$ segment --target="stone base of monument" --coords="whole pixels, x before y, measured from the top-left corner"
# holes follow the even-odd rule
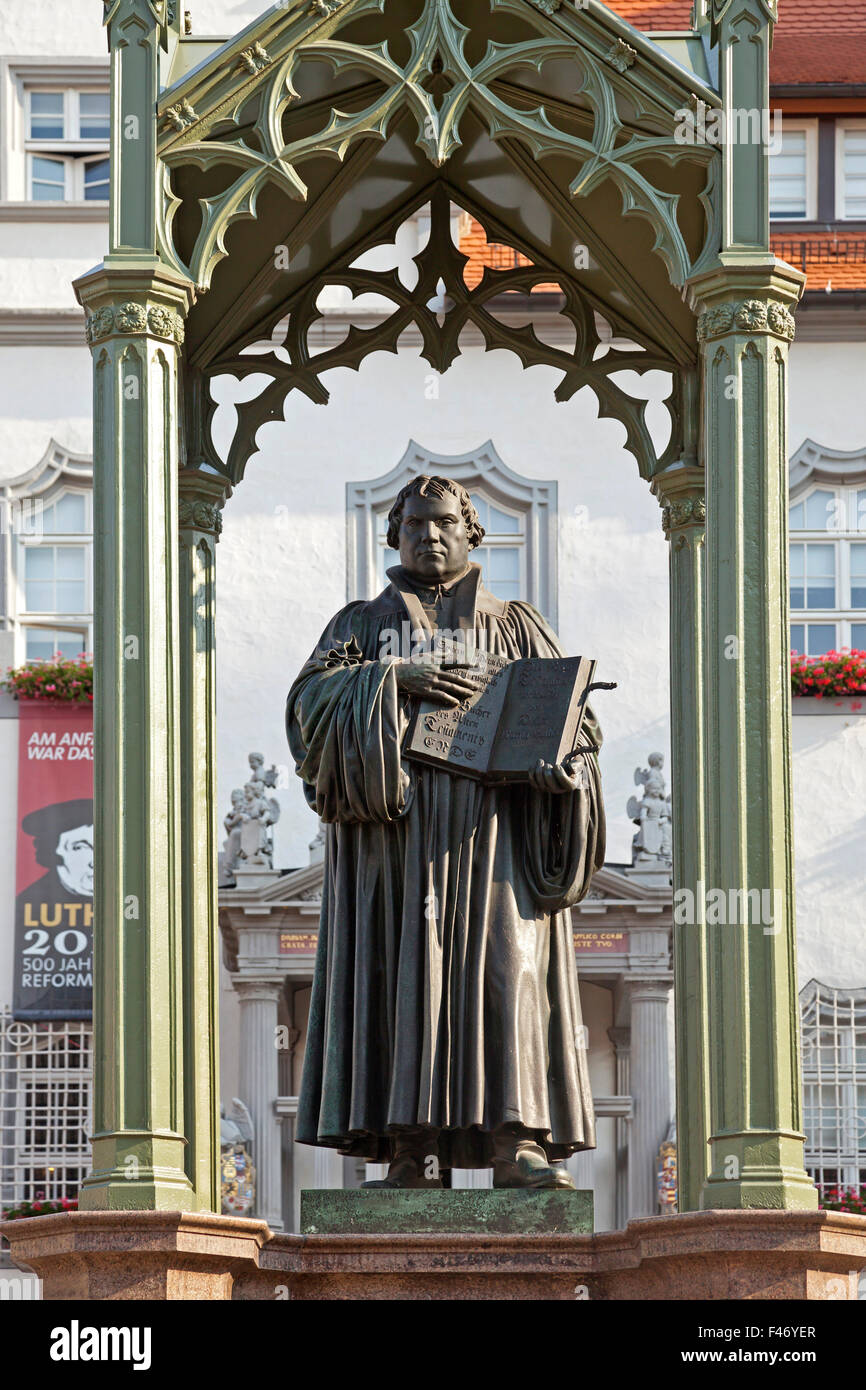
[[[3,1225],[14,1262],[39,1274],[47,1300],[478,1300],[695,1300],[752,1299],[856,1300],[860,1273],[866,1270],[866,1217],[834,1212],[718,1211],[636,1220],[623,1231],[594,1234],[486,1232],[272,1234],[264,1222],[239,1218],[159,1212],[74,1212],[21,1220]]]
[[[385,1190],[380,1189],[338,1190],[302,1190],[301,1195],[301,1234],[311,1235],[499,1234],[503,1235],[590,1234],[593,1229],[593,1192],[578,1190],[544,1190],[540,1191],[479,1189]]]

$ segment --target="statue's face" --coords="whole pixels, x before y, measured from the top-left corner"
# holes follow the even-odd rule
[[[462,573],[467,568],[469,553],[469,540],[459,501],[455,494],[449,493],[444,498],[414,495],[405,500],[399,534],[399,550],[401,563],[408,574],[420,580],[446,582]]]

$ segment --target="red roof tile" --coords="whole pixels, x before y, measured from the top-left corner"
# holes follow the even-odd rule
[[[861,0],[779,0],[779,16],[770,57],[771,82],[775,85],[806,83],[866,84],[866,4]],[[692,0],[613,0],[610,8],[637,28],[649,32],[656,30],[688,30],[691,26]]]
[[[860,290],[866,288],[866,235],[837,236],[834,232],[793,234],[786,232],[770,236],[773,253],[805,272],[807,276],[806,290],[831,293],[835,291]]]
[[[771,82],[775,85],[788,85],[806,83],[866,84],[866,27],[860,32],[808,33],[797,30],[793,32],[780,30],[775,37],[770,62]]]

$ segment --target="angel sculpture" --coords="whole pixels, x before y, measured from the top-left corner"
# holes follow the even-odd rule
[[[666,782],[662,772],[664,761],[663,754],[655,752],[649,755],[649,768],[637,768],[634,773],[635,785],[644,785],[644,794],[640,799],[635,796],[630,797],[627,806],[627,814],[639,828],[632,841],[632,864],[654,862],[670,864],[672,857],[671,820],[671,797],[666,791]]]
[[[264,756],[259,753],[249,753],[248,758],[252,775],[243,788],[244,800],[240,809],[241,817],[239,858],[247,865],[273,867],[273,837],[271,827],[279,821],[281,809],[277,799],[266,794],[277,785],[277,769],[273,765],[268,771],[264,771]]]

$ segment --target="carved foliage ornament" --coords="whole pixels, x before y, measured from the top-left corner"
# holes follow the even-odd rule
[[[88,318],[86,330],[87,340],[90,345],[112,335],[134,335],[145,334],[180,344],[184,342],[184,320],[178,312],[161,304],[128,300],[114,305],[103,305]]]
[[[703,496],[679,498],[664,506],[662,512],[662,522],[665,535],[669,537],[672,530],[688,525],[704,525],[706,521],[706,511],[705,500]]]
[[[222,515],[220,506],[214,502],[191,497],[181,496],[178,505],[178,520],[180,529],[189,529],[211,533],[218,536],[222,529]]]
[[[636,50],[621,38],[605,53],[606,60],[620,72],[624,73],[633,65],[637,57]]]
[[[178,103],[168,108],[165,114],[165,119],[168,125],[177,130],[182,130],[195,123],[197,117],[194,109],[190,102],[184,98]]]
[[[751,298],[737,302],[725,302],[704,310],[699,316],[697,328],[698,340],[702,341],[731,332],[768,333],[789,341],[793,340],[795,328],[794,318],[785,304],[779,301]]]

